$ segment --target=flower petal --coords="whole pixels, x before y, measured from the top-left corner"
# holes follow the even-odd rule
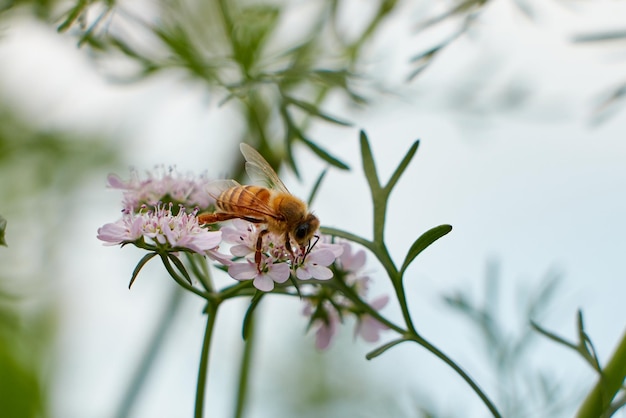
[[[305,263],[313,263],[318,264],[323,266],[327,266],[331,264],[335,260],[335,256],[331,250],[327,249],[320,249],[312,252],[306,257]]]
[[[282,283],[286,282],[289,278],[290,274],[290,270],[289,266],[285,263],[280,263],[278,264],[273,264],[269,270],[267,274],[274,282],[278,283]]]
[[[306,267],[301,267],[296,270],[296,277],[300,280],[308,280],[312,278],[313,277]]]
[[[244,257],[254,252],[254,249],[252,249],[245,245],[236,245],[232,247],[231,247],[230,251],[232,255],[239,257]],[[224,241],[228,242],[227,240]]]
[[[274,289],[274,280],[271,279],[268,274],[258,274],[254,279],[253,284],[257,289],[268,292]]]
[[[308,267],[308,271],[311,275],[314,278],[320,280],[328,280],[332,278],[333,276],[333,272],[328,268],[324,266],[320,265],[313,265]]]
[[[370,306],[376,310],[380,310],[386,306],[389,300],[389,296],[387,295],[382,295],[370,302]]]
[[[228,272],[230,276],[237,280],[250,280],[254,278],[257,274],[257,270],[256,265],[248,262],[241,263],[234,263],[228,267]]]
[[[97,234],[97,238],[100,240],[105,241],[106,245],[113,245],[122,243],[127,237],[127,232],[126,228],[122,225],[118,223],[108,223],[98,229]]]

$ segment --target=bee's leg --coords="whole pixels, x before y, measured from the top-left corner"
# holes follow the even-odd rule
[[[255,256],[255,262],[257,266],[258,273],[261,273],[261,265],[262,253],[261,253],[263,237],[269,232],[267,229],[263,229],[265,230],[260,231],[257,238]]]
[[[296,264],[296,255],[294,254],[293,249],[291,245],[289,233],[285,233],[285,247],[290,254],[292,258],[292,263]],[[298,296],[302,299],[302,295],[296,278],[295,275],[290,275],[290,280],[294,286],[296,290]]]
[[[289,233],[285,233],[285,247],[290,254],[293,259],[295,259],[295,255],[294,253],[291,245]]]
[[[199,214],[197,217],[199,224],[203,225],[204,224],[211,224],[225,221],[233,219],[240,217],[232,213],[221,212],[217,212],[215,213],[207,213]]]

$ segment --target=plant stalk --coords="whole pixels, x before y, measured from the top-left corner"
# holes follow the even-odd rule
[[[203,342],[198,375],[196,394],[194,418],[203,418],[204,407],[209,365],[209,358],[210,348],[216,317],[218,305],[214,303],[209,302],[207,308],[207,323]]]

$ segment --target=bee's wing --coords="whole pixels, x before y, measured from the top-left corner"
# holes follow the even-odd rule
[[[288,189],[280,179],[274,170],[261,155],[252,147],[244,143],[240,144],[240,149],[246,161],[245,167],[248,174],[254,182],[259,182],[271,189],[274,189],[285,193],[289,193]]]
[[[226,179],[222,179],[220,180],[215,180],[210,182],[205,186],[205,190],[213,199],[217,201],[222,192],[233,187],[237,187],[241,185],[234,180]]]

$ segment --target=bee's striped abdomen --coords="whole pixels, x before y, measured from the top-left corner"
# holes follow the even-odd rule
[[[239,186],[228,189],[221,193],[216,202],[216,207],[220,210],[224,212],[246,215],[258,216],[258,212],[253,209],[260,205],[268,205],[271,195],[270,190],[262,187],[251,185],[245,186]]]

